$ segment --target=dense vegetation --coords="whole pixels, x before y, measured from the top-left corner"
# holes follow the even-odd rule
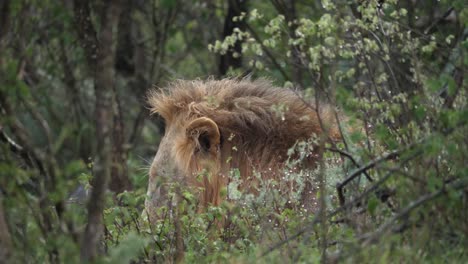
[[[468,8],[464,0],[410,1],[384,0],[260,1],[222,0],[200,1],[157,0],[145,1],[91,1],[81,0],[53,1],[13,0],[0,3],[0,263],[68,263],[91,261],[111,263],[191,262],[381,262],[385,263],[434,262],[464,263],[468,261],[468,131],[467,122]],[[286,165],[285,176],[300,183],[312,179],[320,188],[317,197],[321,210],[313,214],[296,204],[297,193],[281,193],[268,182],[260,185],[256,196],[238,190],[238,171],[232,170],[229,202],[197,214],[193,194],[183,186],[172,186],[184,197],[164,219],[150,225],[141,214],[145,197],[148,169],[164,129],[158,117],[150,117],[145,100],[146,91],[152,86],[161,87],[169,80],[246,75],[271,79],[276,85],[297,91],[308,100],[325,102],[339,106],[347,117],[346,124],[356,128],[341,144],[321,144],[321,160],[314,171],[290,174]],[[289,152],[308,153],[315,143],[300,142]],[[216,223],[226,215],[231,223],[225,229]]]

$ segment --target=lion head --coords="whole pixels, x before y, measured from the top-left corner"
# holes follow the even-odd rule
[[[338,140],[340,136],[331,107],[321,107],[318,112],[291,90],[274,87],[268,80],[244,80],[224,79],[220,80],[174,81],[166,89],[149,92],[149,101],[151,112],[159,114],[165,120],[166,128],[150,170],[147,198],[145,205],[146,211],[150,214],[167,200],[167,183],[178,182],[193,186],[200,190],[199,201],[202,206],[217,205],[222,201],[221,191],[229,182],[229,171],[234,168],[239,170],[243,183],[240,188],[249,191],[254,183],[252,172],[268,171],[261,177],[278,177],[276,172],[288,158],[287,151],[299,140],[306,140],[312,136],[323,133],[322,127],[327,127],[328,138]],[[312,154],[306,166],[313,166],[315,162]]]

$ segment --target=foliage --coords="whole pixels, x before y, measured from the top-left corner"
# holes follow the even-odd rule
[[[115,85],[111,88],[113,128],[112,145],[114,175],[120,174],[131,183],[123,190],[106,192],[103,215],[104,231],[99,243],[100,255],[93,261],[107,263],[171,262],[180,259],[178,243],[182,237],[184,262],[365,262],[467,262],[468,213],[467,82],[464,76],[468,62],[468,9],[463,0],[445,1],[287,1],[249,2],[247,9],[230,18],[227,11],[236,1],[187,1],[150,1],[121,1],[119,22],[114,25],[113,49]],[[91,191],[98,159],[94,108],[97,103],[96,71],[90,69],[90,56],[82,42],[73,2],[22,1],[0,4],[0,134],[0,246],[7,248],[0,256],[22,263],[39,262],[43,263],[81,262],[82,236],[89,221],[86,194]],[[337,104],[346,117],[340,120],[345,136],[344,143],[333,145],[319,137],[309,142],[299,142],[290,151],[291,158],[284,168],[284,182],[261,181],[255,195],[240,190],[239,172],[233,169],[229,186],[223,192],[227,200],[220,206],[201,211],[197,208],[196,191],[173,182],[169,203],[158,209],[166,217],[150,224],[143,213],[148,168],[158,142],[163,135],[163,124],[156,118],[148,119],[144,96],[150,85],[163,86],[165,81],[175,78],[193,78],[219,74],[217,60],[226,54],[243,60],[243,67],[232,66],[228,74],[270,78],[286,89],[300,90],[306,100]],[[321,162],[311,171],[292,170],[303,154],[310,153],[315,147],[320,149]],[[99,36],[103,36],[103,2],[87,2],[91,11],[90,20]],[[307,183],[314,186],[313,204],[303,204],[300,198]],[[240,24],[227,34],[221,26],[228,20]],[[275,112],[288,111],[279,105]],[[111,183],[123,178],[111,178]],[[295,188],[286,190],[290,183]]]

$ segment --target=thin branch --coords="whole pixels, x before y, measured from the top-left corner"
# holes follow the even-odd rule
[[[433,28],[439,24],[451,14],[454,10],[453,6],[452,8],[451,6],[442,16],[437,19],[424,30],[424,34],[427,34],[432,31]]]
[[[387,230],[393,226],[394,222],[403,217],[407,216],[410,212],[419,207],[427,202],[437,198],[441,195],[447,192],[448,189],[456,189],[454,190],[462,189],[468,185],[467,179],[462,179],[462,180],[454,182],[443,187],[435,192],[424,195],[413,201],[407,206],[385,223],[379,227],[376,231],[364,235],[359,238],[359,240],[364,242],[364,245],[377,241]]]
[[[34,208],[39,210],[37,221],[40,228],[44,235],[53,231],[55,226],[58,226],[55,222],[56,218],[54,214],[56,213],[59,221],[63,221],[62,215],[64,207],[63,201],[59,201],[54,203],[50,200],[47,194],[49,192],[55,191],[56,187],[56,173],[57,165],[54,157],[48,152],[44,152],[33,145],[30,141],[30,137],[23,125],[15,116],[15,111],[7,100],[6,95],[0,91],[0,105],[3,112],[12,119],[8,126],[19,143],[17,143],[8,136],[0,126],[1,134],[0,139],[8,144],[13,152],[17,152],[31,168],[37,168],[40,174],[43,178],[38,177],[31,179],[36,182],[35,188],[39,194],[38,206],[31,206],[32,212]],[[54,245],[48,253],[50,261],[54,263],[58,261],[58,250]],[[54,212],[51,210],[51,204]]]
[[[149,114],[148,115],[148,110],[144,107],[142,105],[133,125],[133,129],[132,130],[131,135],[128,141],[129,141],[130,147],[134,146],[135,145],[143,127],[144,122]]]
[[[97,63],[98,49],[99,49],[97,35],[96,31],[91,21],[91,11],[89,5],[89,1],[82,1],[74,0],[74,15],[77,27],[76,28],[83,49],[85,53],[85,57],[88,63],[91,68],[91,72],[95,72],[95,68]]]
[[[47,121],[31,102],[32,101],[22,98],[22,101],[24,105],[27,110],[31,115],[35,121],[39,124],[39,126],[43,132],[45,137],[47,141],[47,147],[49,152],[51,152],[53,148],[53,144],[52,135],[50,128],[50,127]]]
[[[341,206],[342,205],[344,204],[345,200],[343,192],[343,188],[350,182],[357,177],[368,170],[374,167],[378,164],[384,161],[397,157],[402,151],[408,149],[407,148],[394,151],[383,156],[373,160],[362,166],[358,168],[354,171],[341,182],[337,184],[337,188],[338,196]]]
[[[33,147],[29,140],[31,138],[24,127],[22,123],[17,119],[11,106],[8,102],[5,94],[0,91],[0,105],[2,109],[6,115],[12,118],[11,124],[9,126],[13,135],[17,138],[18,144],[14,141],[5,134],[2,129],[3,138],[8,142],[13,151],[18,151],[22,157],[25,157],[25,161],[33,167],[37,167],[42,175],[45,177],[49,176],[46,168],[41,157],[45,157],[45,154],[38,149]]]
[[[251,26],[247,23],[246,22],[246,27],[260,46],[270,60],[274,65],[275,67],[281,74],[286,81],[290,81],[290,79],[289,77],[284,70],[276,60],[275,57],[263,43],[260,38],[259,36]]]
[[[354,158],[351,154],[343,150],[339,149],[335,147],[331,147],[333,148],[326,148],[326,150],[339,153],[340,155],[344,156],[350,160],[353,164],[353,165],[357,167],[361,167],[361,166]],[[368,181],[373,182],[373,180],[368,173],[367,170],[363,172]]]
[[[59,42],[59,54],[60,62],[63,68],[64,77],[63,78],[64,83],[67,85],[67,90],[70,94],[69,96],[71,105],[73,106],[73,112],[79,126],[81,122],[81,114],[86,118],[88,117],[88,113],[82,104],[76,79],[73,73],[73,69],[69,59],[67,55],[64,39],[60,37]]]

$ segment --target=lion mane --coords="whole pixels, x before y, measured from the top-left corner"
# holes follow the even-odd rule
[[[158,150],[155,160],[151,166],[146,207],[151,209],[158,205],[158,200],[164,199],[164,192],[159,189],[162,185],[159,179],[162,176],[201,188],[200,200],[201,206],[219,205],[223,198],[220,194],[229,182],[229,172],[233,169],[239,170],[243,183],[239,188],[247,191],[254,192],[255,177],[252,177],[254,171],[261,173],[263,178],[278,178],[280,170],[288,158],[287,152],[296,142],[320,135],[326,130],[328,140],[340,140],[341,134],[337,125],[335,111],[329,105],[317,105],[318,111],[292,90],[275,87],[269,80],[228,79],[210,80],[178,80],[170,83],[166,89],[154,90],[149,93],[148,100],[151,112],[160,115],[166,122],[166,133]],[[313,167],[317,158],[312,154],[305,166]],[[201,180],[197,177],[202,171],[210,173]],[[173,171],[172,175],[163,175],[169,171]],[[171,169],[161,168],[166,166],[176,167]]]

